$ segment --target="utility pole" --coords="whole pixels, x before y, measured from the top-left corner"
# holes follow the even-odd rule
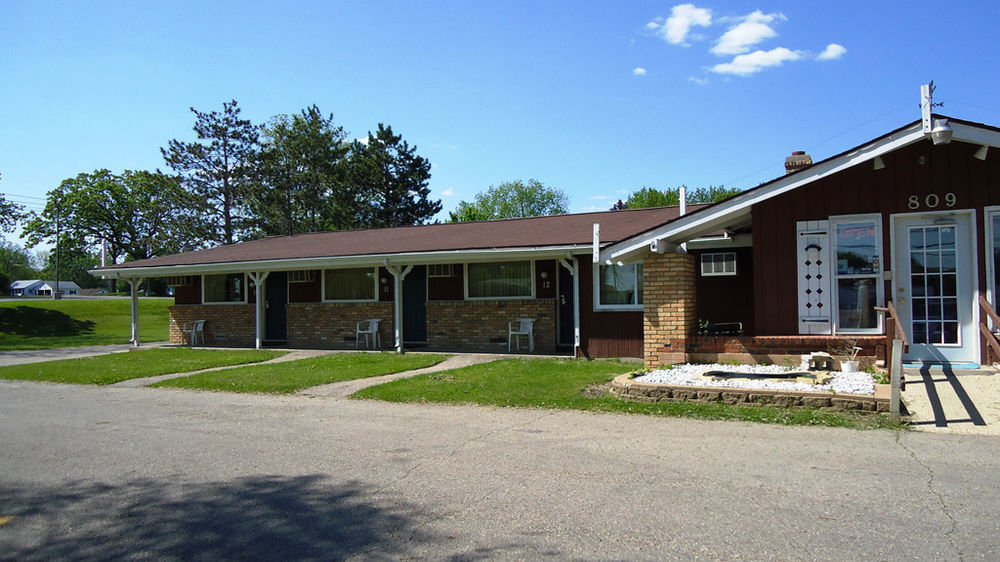
[[[60,193],[60,200],[57,205],[56,214],[56,244],[55,267],[55,286],[52,299],[60,301],[61,297],[59,286],[60,271],[59,268],[59,251],[61,230],[60,228],[61,206],[62,202]]]

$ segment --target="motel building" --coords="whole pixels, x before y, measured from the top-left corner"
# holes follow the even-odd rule
[[[862,360],[883,359],[898,322],[909,344],[904,361],[978,365],[1000,361],[990,316],[996,304],[1000,245],[1000,128],[927,113],[921,119],[817,163],[801,152],[787,157],[785,175],[715,204],[573,214],[521,219],[316,233],[270,238],[98,268],[93,274],[138,284],[151,277],[167,278],[176,291],[170,314],[171,343],[187,343],[184,324],[203,319],[206,345],[248,347],[355,348],[359,322],[378,318],[379,348],[506,352],[513,322],[532,318],[533,352],[522,336],[520,352],[588,357],[637,357],[651,367],[669,363],[716,360],[773,361],[783,356],[859,345]],[[133,343],[140,341],[137,316],[133,313]]]

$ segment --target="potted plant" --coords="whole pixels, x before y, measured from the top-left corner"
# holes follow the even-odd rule
[[[833,354],[839,356],[847,357],[847,359],[840,360],[841,372],[848,373],[859,372],[859,362],[856,358],[858,353],[863,349],[857,345],[857,339],[843,340],[837,348],[832,350]]]

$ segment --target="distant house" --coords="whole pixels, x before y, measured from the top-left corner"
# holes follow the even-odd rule
[[[10,291],[12,296],[51,296],[55,290],[56,282],[43,280],[18,280],[10,284]],[[66,295],[75,295],[79,294],[81,288],[74,282],[70,281],[58,281],[59,293]]]

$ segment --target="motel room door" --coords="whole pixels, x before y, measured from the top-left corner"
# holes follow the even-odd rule
[[[902,325],[911,345],[904,359],[910,361],[937,363],[979,363],[979,337],[975,315],[975,268],[974,225],[971,212],[952,212],[898,215],[893,217],[893,296]]]
[[[271,341],[283,341],[287,339],[287,309],[288,293],[287,272],[271,272],[264,282],[265,294],[265,339]]]
[[[427,316],[426,307],[427,295],[426,266],[421,265],[414,267],[404,279],[402,288],[403,306],[403,333],[404,343],[418,346],[427,344]]]

